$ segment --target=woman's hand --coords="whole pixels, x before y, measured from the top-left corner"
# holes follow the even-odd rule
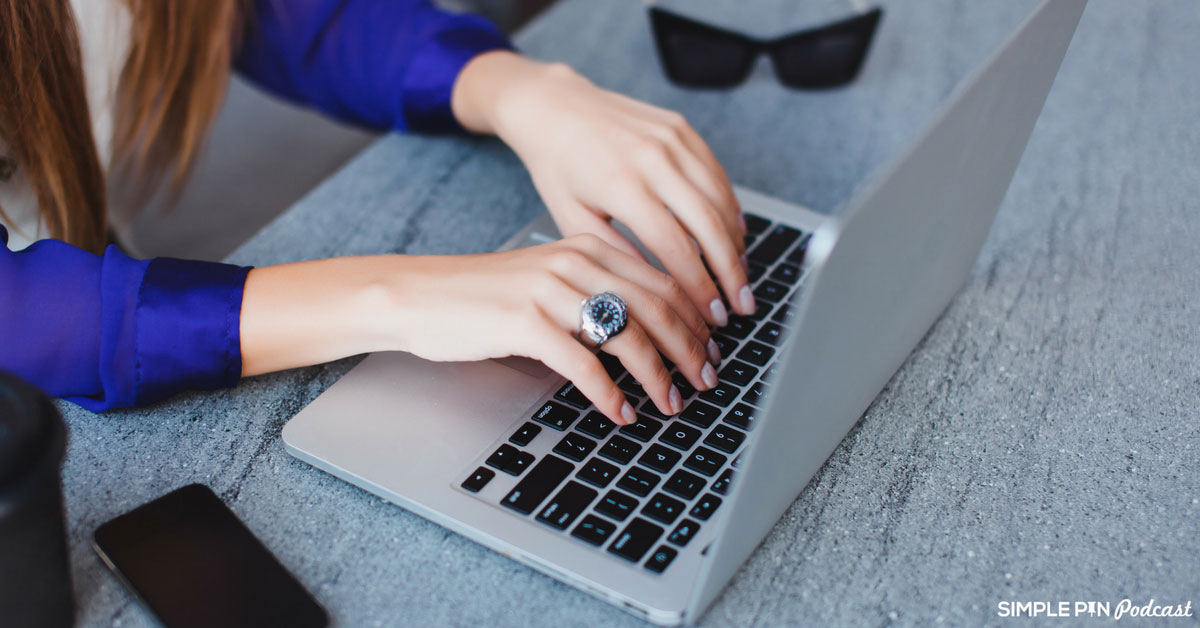
[[[668,415],[680,413],[682,400],[661,358],[664,354],[697,390],[707,390],[718,382],[713,364],[720,359],[707,326],[674,278],[590,235],[579,235],[541,246],[493,254],[448,256],[388,256],[321,260],[252,270],[247,281],[242,312],[243,374],[248,375],[321,362],[358,353],[382,350],[402,350],[435,361],[475,360],[516,355],[537,359],[571,380],[607,417],[622,425],[635,421],[635,412],[594,353],[577,340],[583,299],[610,290],[627,301],[629,316],[626,328],[602,346],[602,350],[616,356],[641,384],[660,411]]]
[[[455,85],[453,105],[456,116],[470,131],[495,133],[512,147],[528,168],[535,185],[564,235],[591,233],[630,255],[639,256],[636,248],[610,225],[613,218],[629,227],[681,285],[694,306],[711,325],[725,326],[729,316],[721,297],[722,291],[735,311],[748,316],[756,307],[747,281],[744,250],[745,223],[724,171],[705,143],[680,115],[598,88],[566,66],[539,64],[508,51],[483,54],[465,67]],[[720,292],[706,268],[706,262],[720,286]]]

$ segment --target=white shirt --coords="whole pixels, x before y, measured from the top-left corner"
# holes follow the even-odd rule
[[[124,3],[118,0],[70,0],[79,36],[85,87],[92,127],[101,166],[106,172],[111,162],[116,90],[121,72],[130,49],[132,17]],[[9,232],[9,250],[22,250],[35,240],[50,237],[46,227],[38,218],[36,193],[28,178],[28,172],[19,164],[8,180],[0,180],[0,205],[10,220],[3,223]],[[13,158],[7,144],[0,137],[0,156]]]

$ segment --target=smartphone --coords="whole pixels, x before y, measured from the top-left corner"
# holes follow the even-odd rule
[[[328,616],[318,603],[220,499],[205,485],[190,484],[105,523],[96,530],[93,545],[102,560],[167,628],[206,627],[219,626],[231,628],[277,626],[322,628],[328,625]]]

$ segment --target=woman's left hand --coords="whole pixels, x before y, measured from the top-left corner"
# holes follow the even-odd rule
[[[563,234],[593,233],[620,249],[639,256],[637,249],[610,224],[614,218],[629,227],[678,282],[703,318],[713,325],[722,326],[729,320],[722,292],[737,314],[752,315],[755,305],[747,280],[744,258],[745,223],[725,172],[705,143],[681,115],[597,87],[565,65],[537,63],[508,51],[483,54],[465,66],[454,88],[453,107],[458,120],[470,131],[495,133],[511,146],[527,167],[535,185]],[[720,290],[706,268],[715,275]]]

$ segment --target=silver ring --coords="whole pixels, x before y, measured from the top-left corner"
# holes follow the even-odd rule
[[[603,292],[582,301],[581,324],[581,337],[595,346],[600,346],[618,334],[627,326],[627,306],[625,301],[618,295],[612,292]]]

